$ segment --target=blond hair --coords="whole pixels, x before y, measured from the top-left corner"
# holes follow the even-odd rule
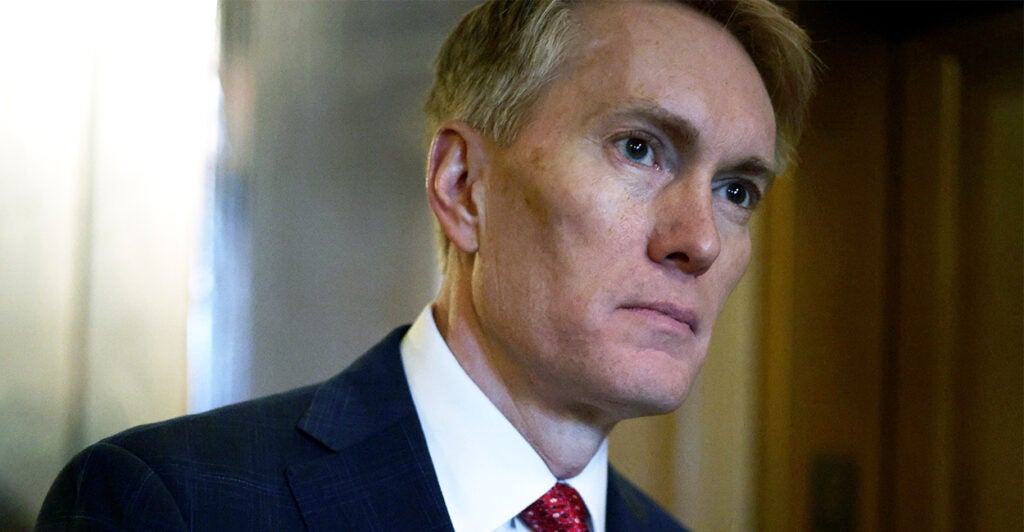
[[[511,144],[529,117],[533,105],[566,64],[573,35],[578,27],[572,16],[572,7],[581,4],[582,0],[488,0],[465,15],[444,42],[435,61],[435,78],[425,106],[429,138],[433,136],[444,121],[462,120],[503,147]],[[771,99],[776,120],[776,155],[781,169],[793,159],[809,100],[813,92],[816,63],[806,33],[790,19],[785,11],[768,0],[675,0],[712,18],[734,35],[750,57],[760,74]],[[436,222],[435,226],[443,270],[450,242]]]

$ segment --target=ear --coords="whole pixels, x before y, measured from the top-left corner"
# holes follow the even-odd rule
[[[428,161],[426,188],[428,201],[441,227],[453,245],[467,253],[475,253],[478,247],[478,233],[482,198],[479,194],[481,185],[480,178],[486,167],[486,154],[483,144],[484,140],[480,134],[465,123],[452,121],[443,124],[433,138]]]

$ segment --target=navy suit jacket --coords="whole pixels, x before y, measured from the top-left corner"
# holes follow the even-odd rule
[[[343,372],[324,383],[199,414],[131,429],[102,441],[82,451],[63,469],[48,493],[37,522],[37,530],[317,530],[448,531],[452,528],[400,360],[399,344],[408,327],[395,330]],[[609,532],[683,530],[671,517],[612,469],[608,477],[607,524]]]

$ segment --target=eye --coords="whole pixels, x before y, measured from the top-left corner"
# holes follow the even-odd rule
[[[651,145],[647,140],[635,136],[631,136],[616,141],[615,145],[621,154],[629,161],[646,166],[655,166],[654,150]]]
[[[752,209],[757,206],[760,200],[760,193],[753,185],[740,181],[734,181],[723,184],[714,191],[732,204],[748,209]]]

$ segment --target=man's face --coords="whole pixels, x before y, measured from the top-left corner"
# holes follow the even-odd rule
[[[485,348],[508,385],[554,409],[565,409],[598,422],[668,411],[679,406],[703,362],[716,316],[747,266],[750,250],[749,219],[753,208],[770,183],[774,156],[775,124],[770,100],[754,65],[735,39],[710,19],[682,6],[659,3],[605,3],[581,6],[581,48],[566,73],[544,93],[514,143],[507,147],[487,145],[488,168],[474,191],[481,198],[479,247],[472,267],[473,305],[478,315]]]

